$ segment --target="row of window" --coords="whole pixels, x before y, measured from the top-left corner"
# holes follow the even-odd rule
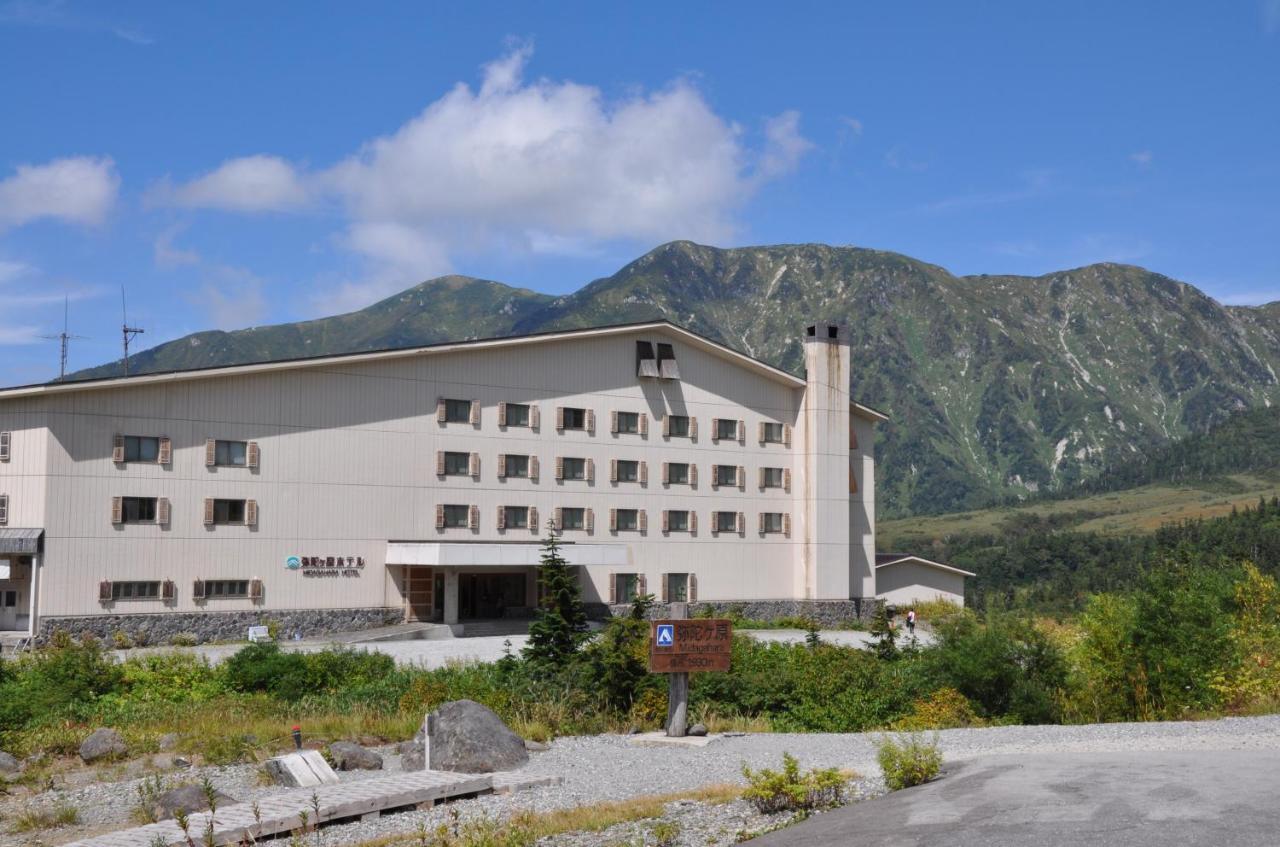
[[[435,522],[436,529],[480,529],[480,508],[472,504],[437,504]],[[594,509],[587,507],[558,507],[553,510],[552,528],[557,531],[595,531]],[[537,506],[498,506],[496,514],[496,526],[499,531],[539,528]],[[611,508],[609,512],[609,532],[648,532],[648,511],[643,509]],[[698,513],[690,510],[661,510],[661,529],[663,533],[680,532],[697,533]],[[746,514],[740,511],[712,510],[711,515],[711,531],[716,534],[723,533],[743,534],[746,530]],[[756,523],[759,534],[782,534],[789,537],[791,533],[791,514],[782,512],[760,512]]]
[[[480,403],[476,400],[465,400],[440,397],[437,402],[437,421],[442,424],[456,423],[476,426],[480,425]],[[535,429],[540,428],[540,411],[537,405],[500,402],[498,406],[498,425],[503,428],[524,427]],[[556,410],[556,428],[558,432],[573,431],[596,432],[595,412],[590,408],[558,406]],[[614,434],[632,434],[647,436],[649,428],[649,415],[643,412],[611,411],[610,416],[610,431]],[[712,440],[746,442],[746,422],[740,419],[712,418]],[[662,421],[664,437],[680,437],[697,438],[698,428],[696,417],[666,414]],[[786,423],[761,421],[758,430],[758,438],[761,445],[772,443],[791,445],[791,427]]]
[[[697,602],[697,575],[692,573],[666,573],[660,575],[658,600],[663,603],[674,602]],[[640,573],[610,573],[608,587],[610,604],[630,604],[638,597],[648,593],[647,577]]]
[[[152,524],[169,525],[171,518],[171,504],[167,498],[147,497],[129,497],[112,497],[111,512],[111,522],[116,525],[127,524]],[[258,510],[257,501],[244,499],[204,498],[203,524],[207,526],[220,525],[235,525],[256,526],[258,521]]]
[[[436,472],[438,476],[467,476],[478,478],[481,472],[480,453],[436,451]],[[524,454],[499,454],[497,458],[497,478],[524,478],[537,481],[540,474],[540,463],[537,456]],[[556,457],[555,478],[562,481],[595,481],[594,459],[579,457]],[[648,462],[641,460],[610,459],[610,482],[648,483]],[[690,463],[662,462],[662,485],[698,485],[697,465]],[[711,483],[713,487],[747,487],[746,466],[711,464]],[[791,469],[778,467],[759,467],[758,484],[761,489],[778,488],[791,491]]]
[[[104,580],[99,583],[99,601],[104,603],[137,600],[160,600],[171,602],[177,599],[177,587],[173,581],[118,581]],[[262,580],[256,579],[237,579],[193,580],[192,599],[198,601],[213,599],[246,599],[261,600],[263,596]]]
[[[166,436],[146,436],[118,434],[113,437],[112,459],[115,464],[144,463],[167,465],[172,464],[172,440]],[[257,442],[216,439],[205,439],[205,465],[209,467],[239,467],[258,468],[260,461],[260,449]]]

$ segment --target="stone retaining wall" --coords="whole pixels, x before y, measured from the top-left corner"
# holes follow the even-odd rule
[[[89,633],[111,646],[118,638],[127,638],[132,646],[163,645],[174,643],[204,643],[214,641],[246,641],[248,627],[259,625],[278,626],[278,639],[287,641],[296,633],[305,638],[398,624],[404,621],[404,610],[398,606],[348,609],[268,610],[134,614],[41,618],[37,644],[46,643],[54,632],[61,630],[76,638]]]
[[[843,600],[766,600],[731,602],[692,602],[687,604],[689,617],[730,617],[762,621],[774,621],[785,618],[806,618],[815,620],[822,627],[836,627],[854,620],[870,622],[880,601],[870,598]],[[601,619],[612,616],[624,616],[630,613],[630,605],[588,604],[588,615],[593,619]],[[658,604],[654,606],[649,615],[650,619],[668,618],[670,614],[670,604]]]

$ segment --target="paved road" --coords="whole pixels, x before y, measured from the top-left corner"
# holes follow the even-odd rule
[[[1185,752],[1065,753],[983,757],[944,767],[943,777],[931,783],[839,809],[751,842],[762,847],[844,847],[854,844],[881,847],[1057,847],[1062,844],[1100,847],[1178,847],[1182,845],[1280,845],[1280,756],[1272,749]]]

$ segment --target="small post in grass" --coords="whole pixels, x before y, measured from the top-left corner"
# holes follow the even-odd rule
[[[292,728],[292,737],[295,744],[295,750],[302,751],[302,738],[300,725],[294,725]]]

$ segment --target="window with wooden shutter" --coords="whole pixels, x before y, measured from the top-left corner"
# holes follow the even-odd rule
[[[646,486],[648,482],[648,461],[641,461],[639,467],[639,481],[642,486]]]
[[[664,438],[669,438],[671,433],[671,413],[664,413],[663,418],[663,425],[662,434]]]
[[[586,481],[590,483],[594,482],[595,478],[595,467],[593,458],[586,458]]]
[[[741,490],[745,490],[746,480],[745,466],[738,466],[736,475],[737,479],[737,487]]]
[[[469,475],[476,478],[480,477],[480,455],[474,452],[470,454],[469,465]]]
[[[169,498],[158,498],[157,502],[156,521],[158,524],[166,526],[170,524],[171,520],[171,504]]]
[[[260,465],[260,448],[258,442],[254,441],[248,441],[246,448],[246,465],[250,468],[258,468]]]
[[[618,413],[616,410],[610,412],[610,432],[613,434],[618,434],[619,430],[619,424]]]
[[[176,600],[176,584],[171,580],[163,580],[161,587],[161,594],[163,602],[172,602]]]
[[[205,598],[205,585],[204,581],[200,579],[193,580],[192,596],[194,600],[200,601]]]
[[[784,424],[783,429],[783,439],[785,447],[790,447],[792,443],[792,426],[789,424]]]
[[[123,497],[113,497],[111,505],[111,518],[112,524],[118,525],[123,523]]]
[[[616,532],[618,528],[618,523],[617,508],[611,508],[610,510],[609,525],[610,532]]]
[[[0,495],[0,526],[4,526],[8,524],[9,506],[9,495]]]
[[[720,433],[719,418],[713,417],[711,421],[712,433],[712,443],[718,443]]]
[[[472,399],[470,402],[470,408],[469,421],[471,425],[476,426],[480,425],[480,401],[476,399]]]
[[[438,396],[436,410],[437,421],[440,423],[446,423],[447,419],[447,410],[445,398]]]
[[[537,431],[540,427],[540,407],[536,404],[529,404],[529,425],[531,429]]]
[[[764,421],[758,423],[758,431],[759,443],[763,446],[766,442],[766,425]]]
[[[556,406],[556,428],[558,432],[563,432],[565,421],[565,409],[561,406]]]
[[[669,510],[661,510],[661,531],[667,534],[670,530]]]
[[[0,462],[9,462],[11,451],[11,432],[0,432]]]
[[[562,530],[563,524],[563,509],[560,507],[556,507],[553,512],[553,528],[557,531]]]
[[[745,532],[745,513],[740,511],[736,515],[736,532],[741,535]]]
[[[637,523],[639,531],[643,533],[647,531],[647,510],[642,509],[637,511]]]
[[[697,530],[697,513],[691,510],[688,514],[688,520],[689,532],[692,534],[696,534]]]
[[[534,533],[539,532],[538,517],[538,511],[536,507],[531,506],[528,510],[528,522],[531,529]]]
[[[446,466],[445,451],[436,451],[436,474],[439,476],[446,476]]]
[[[649,429],[649,415],[645,412],[640,412],[638,418],[638,432],[641,437],[647,437]]]
[[[498,426],[504,429],[507,425],[507,403],[504,401],[500,401],[498,405]]]
[[[670,463],[664,461],[662,464],[662,483],[664,486],[670,484]]]
[[[740,443],[745,444],[746,436],[746,428],[744,420],[739,419],[737,423],[737,439]]]
[[[589,534],[594,534],[594,508],[588,507],[585,512],[585,531]]]
[[[692,487],[696,487],[698,483],[698,473],[696,464],[689,463],[688,472],[689,485]]]
[[[261,579],[256,577],[250,580],[249,591],[249,597],[252,601],[257,602],[262,600],[264,595],[263,583]]]
[[[539,475],[539,460],[537,456],[530,456],[529,463],[529,477],[531,481],[537,482]]]
[[[719,464],[711,464],[711,487],[714,489],[719,487]]]
[[[689,602],[697,602],[697,577],[695,573],[690,573],[688,576],[687,589]]]
[[[789,512],[783,514],[783,532],[784,536],[789,537],[791,536],[791,516]]]
[[[507,459],[506,454],[499,454],[497,458],[497,463],[496,467],[497,477],[501,479],[506,477],[506,471]]]
[[[645,574],[639,574],[637,578],[637,596],[644,596],[647,592],[647,580]]]
[[[762,535],[766,533],[766,514],[762,512],[758,514],[758,532]]]
[[[556,456],[555,477],[558,480],[564,480],[564,457]]]
[[[670,574],[662,573],[660,576],[660,601],[665,604],[670,602]]]
[[[245,526],[257,526],[258,522],[258,505],[256,500],[245,500]]]
[[[112,582],[108,580],[104,580],[99,582],[99,601],[103,603],[108,603],[112,601]]]
[[[121,464],[125,462],[125,438],[123,434],[116,434],[113,439],[112,460],[114,463]]]
[[[470,505],[468,511],[468,528],[471,530],[479,530],[480,512],[479,505]]]
[[[216,463],[216,449],[217,443],[216,439],[206,439],[205,450],[205,463],[206,467],[213,467]]]
[[[170,438],[162,435],[159,439],[157,462],[161,465],[170,465],[172,462],[172,442]]]
[[[445,510],[443,504],[437,504],[435,507],[435,525],[436,529],[445,529]]]
[[[791,491],[791,480],[792,472],[790,468],[783,469],[783,483],[784,491],[789,492]]]
[[[497,508],[497,516],[496,525],[498,530],[505,530],[506,526],[506,507],[499,505]]]
[[[698,431],[697,418],[693,416],[689,416],[689,432],[688,434],[690,439],[696,441],[698,437]]]
[[[608,601],[610,605],[616,605],[617,601],[617,575],[611,571],[608,575]]]
[[[616,483],[618,480],[618,459],[610,459],[610,482]]]

